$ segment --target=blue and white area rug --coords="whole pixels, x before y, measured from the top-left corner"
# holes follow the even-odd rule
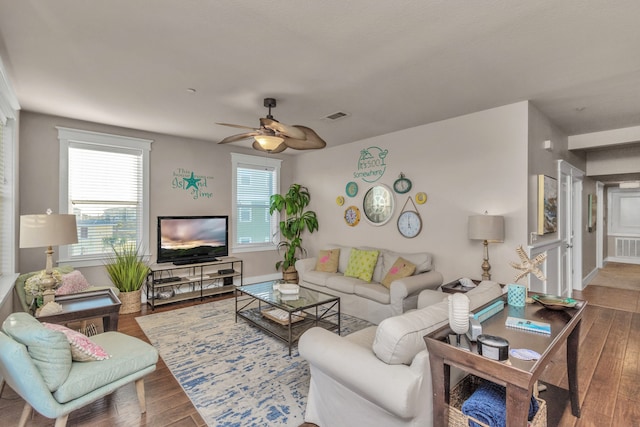
[[[235,324],[234,299],[229,299],[135,318],[138,323],[209,426],[299,426],[302,422],[308,393],[310,376],[307,362],[299,356],[296,346],[289,357],[287,344],[251,326],[240,318]],[[341,323],[343,335],[369,326],[369,322],[342,314]]]

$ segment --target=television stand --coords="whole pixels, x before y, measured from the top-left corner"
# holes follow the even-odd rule
[[[203,257],[202,259],[192,260],[188,263],[180,264],[150,264],[150,272],[147,277],[146,290],[147,303],[153,311],[156,305],[162,305],[175,302],[198,299],[202,300],[206,297],[233,292],[237,286],[243,286],[243,260],[233,257],[225,257],[214,260]]]
[[[173,262],[173,265],[180,266],[185,265],[189,265],[203,263],[212,262],[216,262],[221,261],[217,258],[213,257],[207,257],[205,258],[190,259],[182,260],[178,260]]]

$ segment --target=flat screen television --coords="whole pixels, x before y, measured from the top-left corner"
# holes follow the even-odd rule
[[[177,265],[214,261],[219,257],[228,256],[228,216],[159,216],[158,221],[158,232],[157,263],[164,263],[171,262]]]

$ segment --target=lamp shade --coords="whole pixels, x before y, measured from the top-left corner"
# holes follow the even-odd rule
[[[475,215],[468,218],[468,238],[472,240],[485,240],[489,242],[504,242],[504,216],[484,215]]]
[[[78,242],[76,220],[76,216],[71,214],[38,214],[34,215],[22,215],[20,218],[20,248],[30,248],[54,246],[72,244]]]

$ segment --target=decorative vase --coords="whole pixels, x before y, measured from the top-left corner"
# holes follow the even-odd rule
[[[294,266],[291,266],[285,270],[283,270],[283,280],[287,283],[298,283],[298,275],[297,271]]]
[[[141,311],[141,288],[140,290],[128,292],[120,292],[119,297],[121,304],[119,314],[127,314],[136,313]]]

